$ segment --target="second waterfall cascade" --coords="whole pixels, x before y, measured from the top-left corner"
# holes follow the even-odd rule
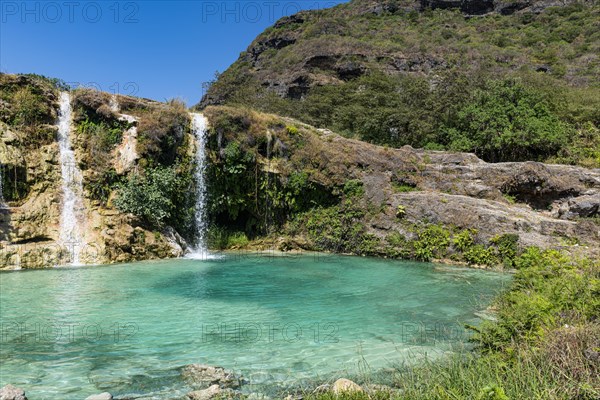
[[[206,219],[206,181],[205,177],[206,163],[206,139],[208,123],[206,119],[202,114],[196,113],[191,114],[192,121],[191,125],[192,131],[196,139],[196,153],[195,157],[196,163],[195,175],[196,185],[195,217],[196,231],[196,242],[193,247],[191,253],[187,255],[189,258],[200,259],[210,258],[208,251],[206,240],[206,234],[208,226]]]

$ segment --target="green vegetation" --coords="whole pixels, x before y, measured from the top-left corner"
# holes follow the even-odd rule
[[[179,210],[176,207],[178,197],[184,192],[184,184],[173,168],[159,167],[147,170],[145,175],[132,175],[125,183],[120,185],[118,195],[115,200],[115,204],[121,211],[139,216],[151,223],[153,227],[159,228],[169,221],[171,225],[177,225],[175,220]]]
[[[49,124],[53,124],[56,117],[55,105],[52,100],[57,92],[53,81],[47,78],[35,75],[12,75],[0,73],[0,128],[4,140],[9,139],[11,145],[18,149],[20,154],[26,154],[32,149],[53,143],[55,139],[55,130]],[[27,176],[27,166],[20,164],[22,160],[15,158],[8,153],[3,158],[4,163],[0,169],[3,186],[3,196],[5,200],[17,205],[26,199],[30,191],[31,182]]]
[[[249,240],[245,233],[237,231],[233,232],[229,231],[226,229],[212,226],[207,235],[207,243],[209,248],[219,250],[244,248],[249,244]]]
[[[442,138],[442,143],[447,141],[450,149],[473,152],[490,161],[543,159],[555,154],[567,143],[570,132],[566,125],[552,112],[541,94],[517,81],[509,80],[505,81],[488,81],[483,88],[475,90],[472,101],[464,105],[458,112],[447,134],[448,138]]]
[[[91,143],[89,146],[94,154],[109,152],[113,147],[121,142],[123,132],[126,127],[127,123],[123,123],[123,121],[113,120],[109,123],[102,121],[97,123],[85,118],[85,121],[80,122],[77,128],[80,134],[84,135],[87,143]]]
[[[209,186],[208,199],[208,209],[212,224],[215,228],[226,227],[231,230],[244,232],[249,238],[268,234],[282,227],[294,215],[318,206],[327,207],[338,202],[338,195],[309,179],[314,172],[307,168],[305,160],[295,160],[293,154],[289,160],[291,147],[301,147],[308,151],[310,145],[299,129],[282,123],[275,117],[263,115],[244,109],[209,109],[205,112],[211,123],[208,146],[209,163],[207,173]],[[346,191],[359,191],[363,189],[356,183],[350,182]],[[284,166],[284,160],[293,163],[292,168]]]
[[[395,192],[402,193],[417,191],[420,190],[416,187],[411,185],[405,184],[401,184],[394,182],[393,181],[392,186],[392,187]]]
[[[446,254],[447,248],[450,243],[450,232],[440,225],[430,225],[422,229],[418,234],[418,238],[413,245],[415,258],[425,261],[428,261],[434,258],[442,258]]]
[[[528,160],[547,161],[600,167],[600,90],[600,65],[595,55],[600,51],[600,37],[595,24],[600,14],[600,7],[596,2],[549,8],[538,14],[528,12],[467,18],[458,11],[440,10],[421,12],[407,11],[402,0],[389,0],[381,12],[374,13],[367,2],[355,1],[337,7],[303,14],[303,23],[292,20],[267,29],[229,69],[220,75],[206,97],[233,105],[241,105],[296,118],[319,127],[326,127],[345,135],[378,144],[399,147],[404,145],[435,150],[443,149],[473,152],[487,161],[515,161]],[[281,97],[265,88],[288,80],[288,71],[298,71],[286,97]],[[292,38],[291,44],[280,49],[270,49],[265,43],[276,42]]]

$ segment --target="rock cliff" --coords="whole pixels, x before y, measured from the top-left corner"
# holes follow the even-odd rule
[[[397,150],[346,138],[325,129],[318,129],[292,119],[231,107],[210,107],[205,110],[210,126],[208,141],[208,192],[212,247],[221,247],[213,232],[241,232],[252,240],[250,247],[263,248],[326,250],[397,257],[420,257],[415,245],[426,230],[435,225],[455,234],[467,231],[473,245],[488,246],[504,236],[512,234],[518,247],[563,248],[575,254],[600,255],[600,170],[533,162],[511,163],[487,163],[468,153],[417,150],[407,146]],[[83,245],[84,260],[89,263],[106,263],[181,256],[186,248],[186,239],[193,239],[193,175],[195,146],[188,111],[180,105],[84,90],[72,92],[73,118],[72,144],[83,178],[86,231]],[[70,250],[58,241],[62,199],[60,167],[55,127],[58,89],[39,77],[1,75],[3,92],[0,151],[4,204],[0,212],[0,269],[51,267],[62,263]],[[135,204],[136,195],[144,203],[141,191],[156,190],[170,209],[146,211],[146,204]],[[118,199],[126,188],[133,187],[133,208],[120,209]],[[163,186],[173,186],[171,192],[161,192]]]
[[[475,242],[486,246],[503,235],[516,235],[519,247],[563,248],[576,254],[600,255],[600,170],[533,162],[487,163],[472,154],[419,150],[406,146],[397,150],[339,136],[328,130],[314,128],[293,120],[223,107],[206,109],[214,128],[211,132],[212,160],[211,178],[221,183],[225,173],[230,183],[211,190],[211,205],[214,215],[227,227],[242,227],[251,237],[253,232],[265,232],[272,239],[256,243],[257,248],[277,245],[280,249],[298,248],[393,256],[411,248],[410,242],[422,237],[424,229],[435,224],[455,233],[466,231],[473,233]],[[353,186],[359,195],[350,197],[348,188]],[[325,223],[338,228],[320,225],[320,218],[331,218]],[[236,175],[226,174],[234,168],[238,168]],[[404,253],[411,258],[415,253]],[[260,221],[268,221],[267,227]]]
[[[152,152],[145,147],[158,143],[143,136],[149,128],[151,116],[160,114],[169,119],[169,105],[151,101],[90,91],[76,91],[73,97],[74,115],[72,141],[77,161],[84,175],[85,243],[59,244],[59,223],[62,198],[60,166],[56,136],[57,100],[58,89],[53,82],[35,76],[11,75],[1,74],[2,100],[0,159],[5,203],[0,210],[0,269],[39,268],[63,264],[68,258],[73,246],[79,246],[85,262],[95,264],[181,256],[185,247],[185,242],[172,226],[164,226],[159,229],[150,226],[141,219],[118,210],[112,202],[118,182],[124,181],[128,175],[144,170],[147,160],[137,160],[126,168],[115,169],[120,165],[121,148],[131,137],[126,135],[132,124],[143,128],[141,144],[129,144],[131,151],[146,157]],[[193,151],[193,142],[184,120],[174,122],[181,130],[180,146],[187,139],[181,149]],[[122,115],[110,108],[111,99],[117,101],[121,110],[139,116],[139,121],[121,124]],[[154,150],[159,156],[175,157],[159,148]],[[107,129],[108,123],[114,123],[117,129]],[[104,143],[107,136],[115,143]]]

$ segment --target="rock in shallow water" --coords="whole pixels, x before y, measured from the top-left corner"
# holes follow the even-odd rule
[[[24,390],[23,390],[12,385],[8,384],[0,389],[0,400],[27,400]]]
[[[193,400],[209,400],[216,397],[221,395],[221,389],[218,384],[215,384],[206,389],[202,390],[194,391],[187,394],[188,399]]]
[[[199,364],[191,364],[183,367],[182,374],[183,378],[195,387],[206,387],[214,385],[217,385],[221,388],[230,388],[235,389],[240,387],[243,382],[243,378],[236,376],[233,372],[223,369],[225,368]]]
[[[105,392],[98,394],[89,396],[84,400],[112,400],[113,398],[113,397],[110,393],[106,392]]]

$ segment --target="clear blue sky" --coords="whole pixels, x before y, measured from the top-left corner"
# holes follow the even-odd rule
[[[34,73],[60,78],[67,82],[96,87],[105,91],[136,95],[162,101],[177,96],[193,106],[202,96],[202,82],[210,81],[217,70],[222,72],[244,51],[256,36],[282,16],[292,14],[302,9],[312,9],[330,7],[348,0],[328,0],[156,1],[97,1],[75,0],[40,1],[20,1],[1,0],[0,5],[0,71],[10,73]]]

